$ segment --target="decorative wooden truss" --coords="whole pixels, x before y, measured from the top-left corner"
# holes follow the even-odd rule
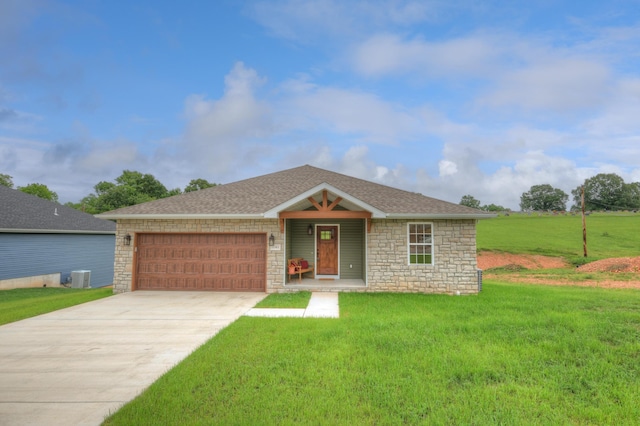
[[[334,210],[343,199],[338,197],[329,204],[327,190],[323,190],[322,195],[322,204],[319,203],[312,197],[307,198],[317,210],[289,211],[284,211],[279,213],[280,227],[280,231],[284,233],[284,227],[285,219],[324,219],[328,218],[335,219],[366,219],[367,227],[367,232],[371,232],[371,212],[364,211]]]

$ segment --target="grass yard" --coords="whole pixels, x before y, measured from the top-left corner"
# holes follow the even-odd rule
[[[566,216],[511,214],[513,215],[478,221],[477,232],[477,250],[492,250],[513,253],[539,254],[562,257],[573,263],[580,264],[586,262],[583,256],[582,223],[581,215]],[[586,220],[587,225],[588,261],[613,257],[639,256],[640,250],[640,214],[628,213],[599,213],[588,216]]]
[[[114,291],[110,288],[87,289],[52,288],[28,288],[24,289],[0,290],[0,325],[1,325],[72,306],[112,295]]]
[[[311,296],[311,291],[299,291],[299,292],[271,294],[254,306],[257,308],[291,308],[295,309],[299,308],[303,309],[307,307]]]
[[[340,293],[341,319],[256,318],[241,317],[152,385],[149,389],[105,421],[106,425],[153,424],[598,424],[639,424],[640,416],[640,292],[632,290],[605,290],[595,288],[520,286],[487,281],[480,296],[458,297],[435,295]]]

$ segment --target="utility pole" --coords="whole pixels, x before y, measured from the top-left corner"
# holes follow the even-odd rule
[[[581,198],[582,216],[583,238],[583,247],[584,257],[588,257],[587,250],[587,237],[586,224],[585,209],[584,188],[584,184],[581,188]]]

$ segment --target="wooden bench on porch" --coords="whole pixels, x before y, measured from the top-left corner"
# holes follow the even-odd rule
[[[309,272],[313,273],[314,269],[313,265],[309,265],[307,261],[304,260],[304,258],[294,258],[288,260],[288,271],[290,281],[292,275],[298,275],[299,279],[300,283],[302,279],[302,274]]]

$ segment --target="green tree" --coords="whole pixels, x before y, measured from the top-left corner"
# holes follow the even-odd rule
[[[196,191],[207,188],[216,186],[216,184],[215,183],[211,183],[204,179],[200,178],[198,179],[192,179],[189,183],[185,188],[184,191],[185,193],[190,192]]]
[[[134,205],[155,200],[156,198],[144,193],[138,191],[135,187],[124,185],[118,185],[111,190],[97,197],[93,206],[98,212],[103,212],[117,209],[123,207]]]
[[[575,188],[572,192],[574,203],[573,209],[581,209],[581,200],[582,186],[584,189],[585,209],[594,211],[609,210],[618,210],[635,209],[640,207],[640,184],[636,183],[626,184],[622,178],[616,174],[606,174],[602,173],[585,180],[584,184]]]
[[[182,190],[179,188],[175,188],[168,191],[166,196],[168,197],[176,195],[182,194]]]
[[[111,182],[102,181],[100,182],[94,186],[95,193],[99,196],[107,193],[112,190],[116,187],[116,184],[115,184]]]
[[[496,205],[492,203],[493,204],[487,205],[485,205],[481,207],[482,210],[490,212],[494,212],[509,211],[509,209],[499,205]]]
[[[548,184],[544,184],[542,185],[535,185],[531,187],[529,191],[522,194],[521,196],[520,207],[522,211],[550,211],[548,210],[562,211],[566,210],[566,204],[569,198],[568,194],[563,191]]]
[[[5,186],[11,188],[13,188],[13,185],[12,176],[11,176],[7,174],[0,174],[0,185]]]
[[[640,182],[632,182],[634,183],[625,184],[622,200],[623,200],[623,204],[627,206],[627,209],[640,209]]]
[[[38,183],[31,183],[26,186],[22,187],[18,187],[17,189],[25,193],[33,195],[38,197],[44,199],[56,202],[58,201],[58,196],[55,192],[50,190],[46,185]]]
[[[136,171],[124,170],[121,176],[115,179],[118,185],[132,188],[137,193],[147,195],[153,199],[163,198],[169,195],[169,190],[151,174],[143,174]]]
[[[98,197],[94,194],[90,194],[82,199],[79,203],[75,203],[69,206],[79,210],[91,214],[95,214],[100,213],[97,207]]]
[[[459,204],[465,206],[477,209],[481,209],[480,201],[476,199],[471,195],[464,195],[461,200]]]
[[[152,174],[143,174],[136,171],[124,170],[122,174],[114,180],[116,182],[101,181],[94,186],[94,193],[86,196],[79,203],[71,205],[76,209],[84,211],[91,214],[96,214],[153,200],[179,194],[182,192],[179,188],[170,191],[159,181]]]

